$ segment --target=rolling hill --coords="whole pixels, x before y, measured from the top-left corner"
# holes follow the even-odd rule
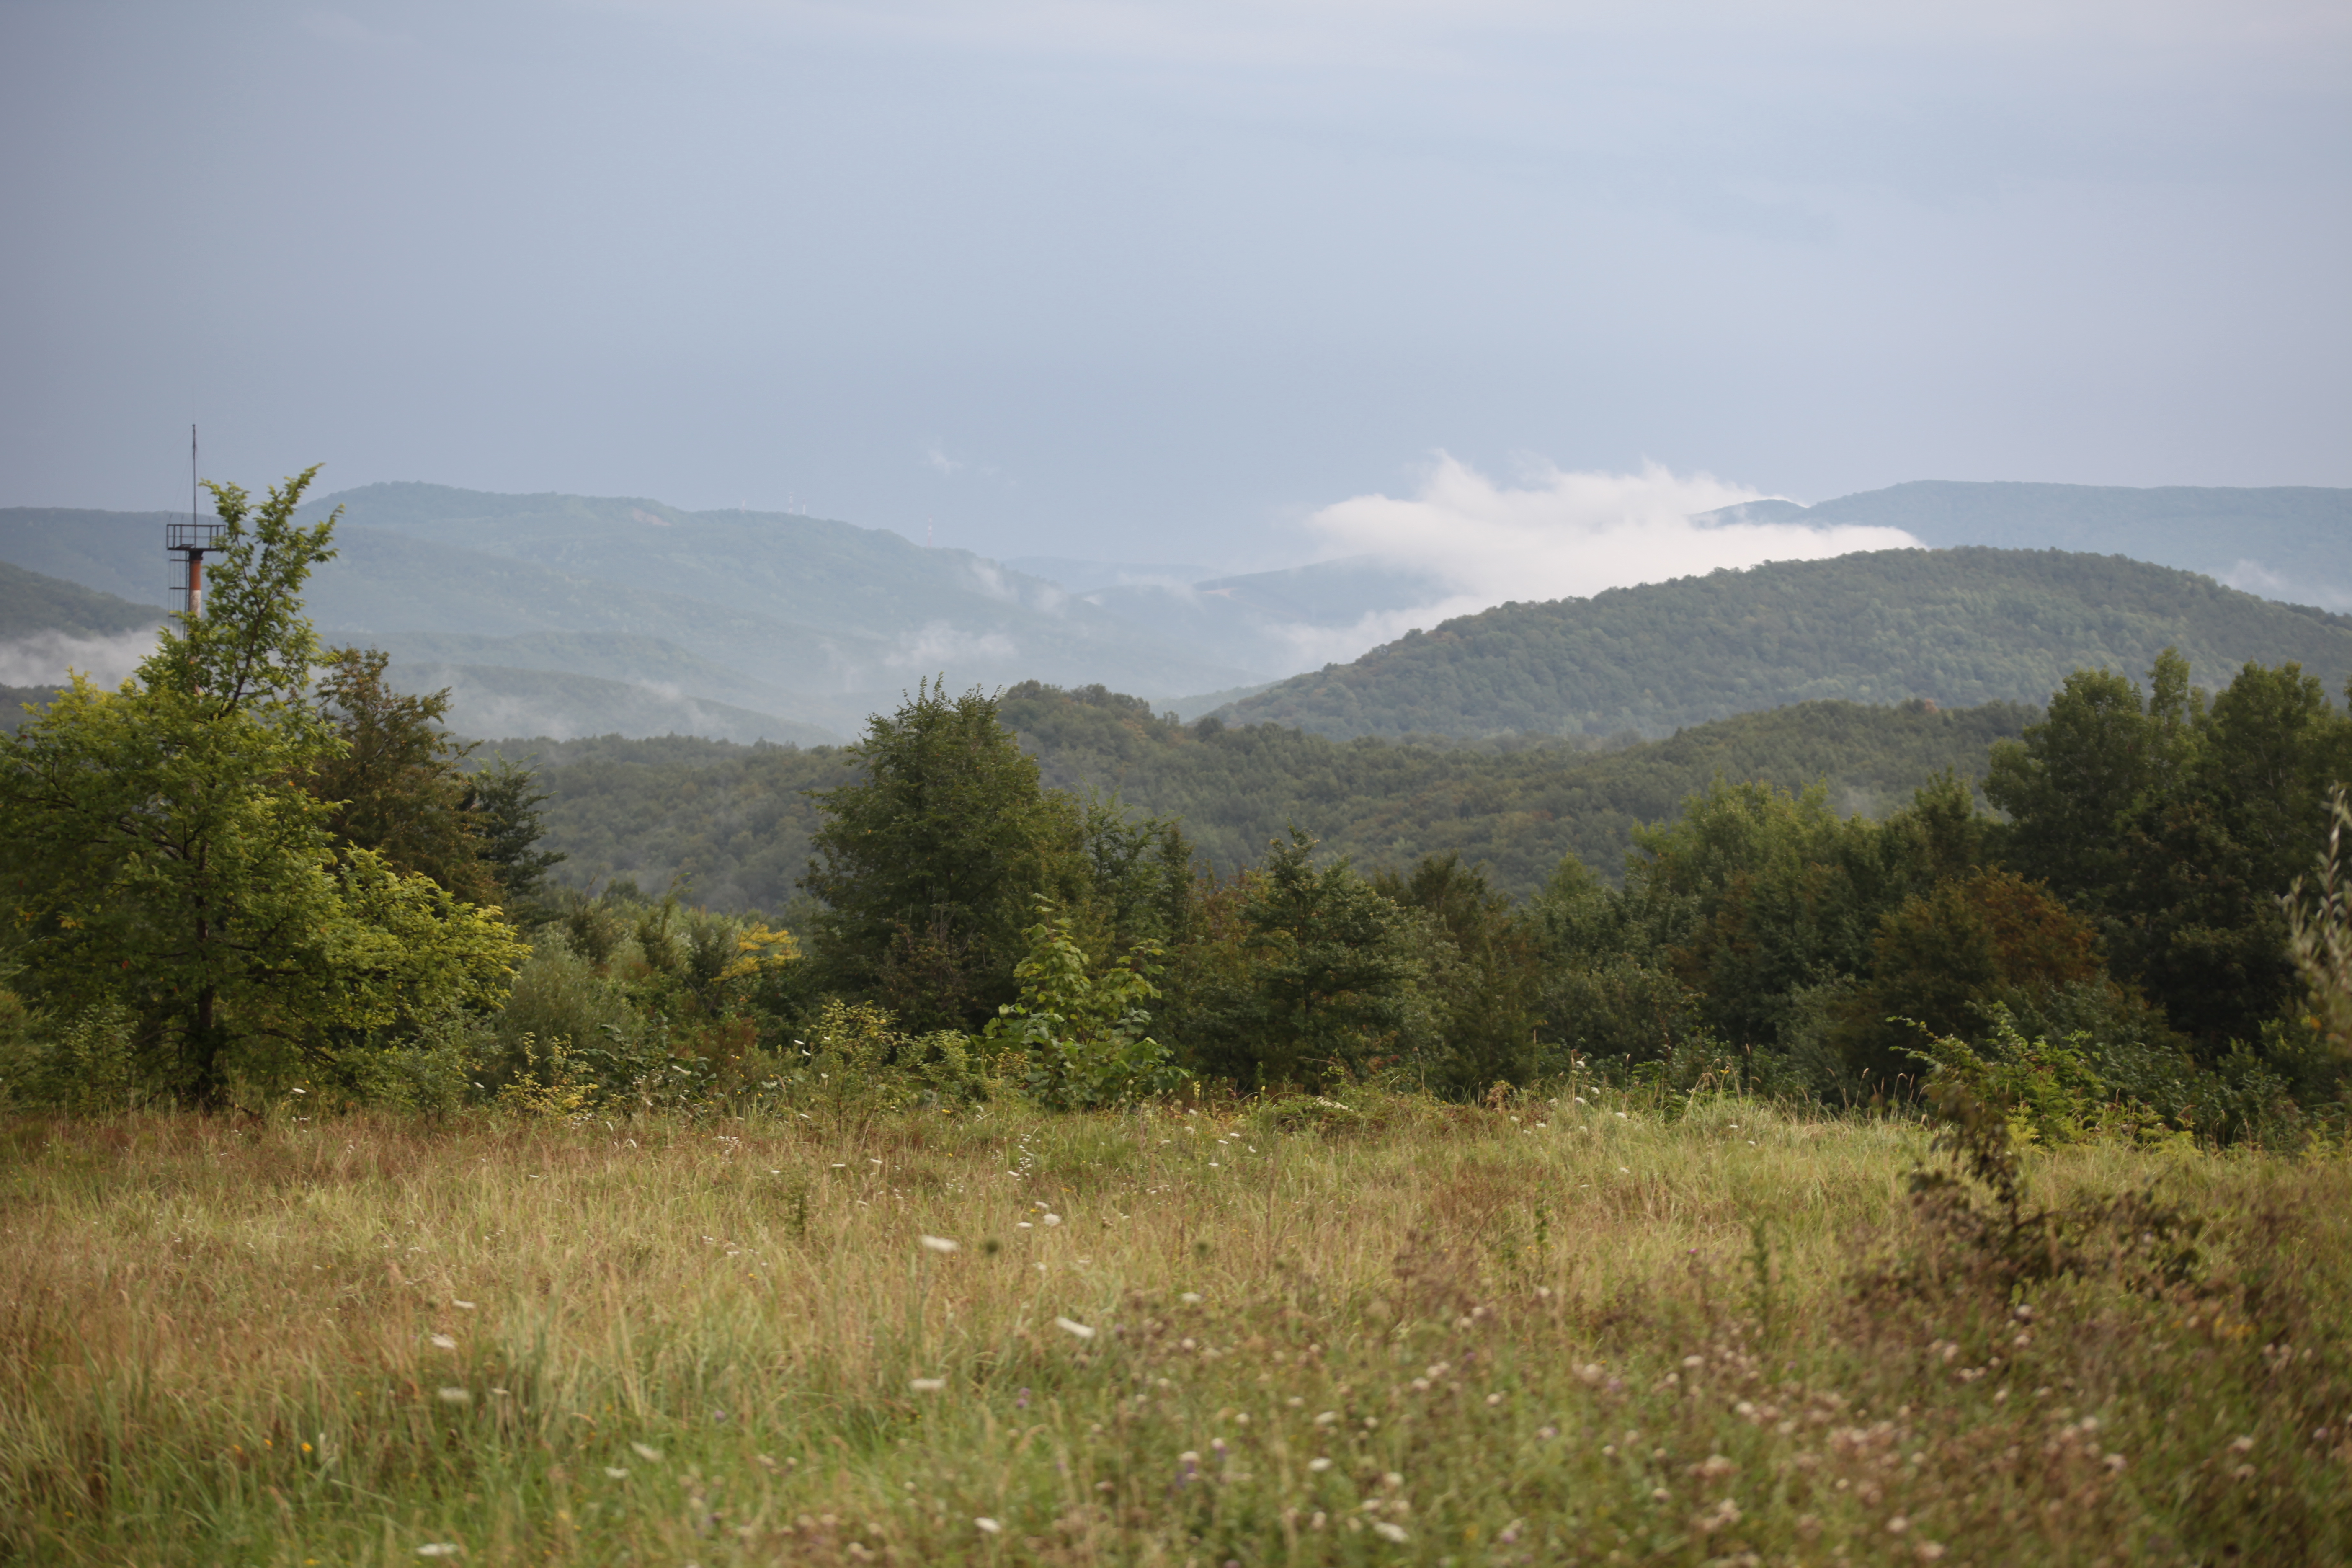
[[[137,602],[0,560],[0,643],[43,632],[76,637],[110,637],[158,625],[168,614],[159,604]]]
[[[110,684],[127,675],[152,644],[152,630],[167,615],[160,605],[141,603],[0,561],[0,731],[13,731],[25,718],[24,704],[44,704],[71,668]]]
[[[425,652],[433,638],[473,639],[484,667],[578,672],[556,648],[571,637],[626,652],[626,664],[604,663],[599,678],[667,689],[676,669],[724,670],[728,691],[688,686],[685,696],[776,715],[800,728],[789,732],[847,734],[919,679],[944,672],[952,684],[1003,685],[1021,679],[1114,680],[1162,698],[1244,685],[1265,677],[963,551],[925,549],[886,531],[782,514],[685,511],[644,499],[491,495],[420,484],[387,484],[328,497],[308,514],[345,508],[336,556],[312,576],[306,605],[325,638]],[[172,514],[12,509],[0,510],[0,560],[109,592],[161,594],[168,576],[160,537]]]
[[[394,656],[395,678],[409,690],[449,689],[451,727],[463,734],[495,735],[516,731],[560,737],[614,733],[633,738],[687,732],[746,742],[762,739],[814,745],[839,738],[832,731],[764,710],[792,697],[652,639],[547,632],[501,639],[417,632],[372,639]],[[167,611],[0,561],[0,730],[14,730],[24,720],[23,704],[46,702],[70,667],[109,684],[128,675]]]
[[[1880,704],[1918,698],[1948,706],[2042,701],[2073,668],[2105,665],[2140,676],[2165,646],[2179,646],[2202,679],[2219,685],[2245,660],[2297,661],[2336,690],[2352,676],[2352,617],[2267,601],[2192,574],[2119,558],[2058,552],[1969,549],[1866,552],[1822,561],[1783,563],[1548,603],[1507,605],[1410,635],[1352,661],[1287,680],[1218,711],[1234,722],[1286,724],[1334,738],[1423,733],[1663,734],[1730,715],[1825,699]]]

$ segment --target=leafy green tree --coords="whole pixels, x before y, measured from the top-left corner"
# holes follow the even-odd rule
[[[1737,1045],[1779,1045],[1797,991],[1865,969],[1871,933],[1883,909],[1907,890],[1899,868],[1887,864],[1890,845],[1876,824],[1841,816],[1832,809],[1822,784],[1796,795],[1759,783],[1732,784],[1718,778],[1707,791],[1688,800],[1679,818],[1635,834],[1643,856],[1629,868],[1626,896],[1688,985],[1704,996],[1704,1020]]]
[[[1538,944],[1544,970],[1539,1002],[1548,1068],[1564,1068],[1569,1054],[1611,1063],[1654,1060],[1698,1037],[1703,998],[1682,979],[1652,922],[1640,918],[1631,900],[1606,886],[1580,859],[1566,856],[1543,891],[1531,904],[1527,915]]]
[[[1225,994],[1201,1015],[1200,1057],[1208,1069],[1250,1088],[1298,1085],[1362,1071],[1382,1057],[1400,1057],[1417,1045],[1424,1026],[1418,990],[1425,963],[1413,941],[1418,924],[1339,858],[1318,870],[1311,861],[1316,840],[1294,828],[1287,841],[1273,841],[1265,865],[1244,879],[1232,939],[1239,963],[1224,973]]]
[[[396,869],[425,874],[457,897],[478,903],[494,903],[500,892],[467,811],[467,784],[459,765],[474,746],[451,740],[442,723],[450,700],[446,690],[423,695],[402,694],[386,681],[387,656],[376,649],[340,648],[325,655],[317,698],[343,743],[325,756],[310,773],[310,789],[328,805],[327,826],[342,842],[378,852]]]
[[[1730,1048],[1753,1069],[1777,1073],[1780,1054],[1817,1037],[1822,1006],[1869,975],[1874,932],[1887,912],[1943,879],[1965,874],[1983,859],[1986,826],[1969,784],[1947,770],[1916,789],[1909,804],[1881,823],[1833,811],[1825,783],[1794,794],[1760,781],[1734,784],[1718,776],[1707,789],[1687,798],[1677,818],[1634,830],[1637,848],[1622,895],[1609,894],[1582,866],[1568,860],[1536,908],[1551,969],[1544,1010],[1553,1039],[1587,1055],[1643,1060],[1714,1035],[1711,1057]]]
[[[1116,949],[1123,952],[1141,942],[1163,946],[1183,941],[1191,927],[1196,887],[1193,847],[1178,820],[1133,815],[1114,797],[1094,797],[1086,804],[1081,831],[1091,903]]]
[[[499,756],[469,775],[461,805],[476,840],[475,856],[494,880],[502,904],[513,917],[526,921],[551,914],[543,906],[546,873],[569,857],[538,847],[546,832],[541,808],[551,794],[541,787],[537,773],[524,763]]]
[[[2310,992],[2314,1008],[2313,1021],[2344,1060],[2352,1060],[2352,792],[2340,786],[2332,793],[2328,833],[2313,875],[2297,880],[2285,901],[2291,930],[2291,951]]]
[[[33,1000],[68,1015],[112,1006],[131,1016],[145,1071],[162,1087],[201,1107],[226,1101],[236,1050],[290,1049],[321,1060],[341,1046],[403,1028],[430,1012],[491,1002],[522,951],[505,924],[363,848],[337,858],[327,804],[300,787],[343,743],[308,688],[319,645],[299,611],[299,591],[313,563],[329,556],[333,519],[305,528],[293,518],[314,468],[273,489],[257,509],[237,486],[212,487],[225,530],[203,616],[179,616],[130,682],[110,693],[78,677],[40,718],[0,742],[0,875],[13,902],[17,984]]]
[[[1040,1102],[1057,1109],[1077,1110],[1125,1104],[1175,1089],[1187,1077],[1168,1049],[1145,1033],[1151,1022],[1144,1005],[1160,994],[1139,965],[1156,954],[1149,945],[1095,967],[1074,935],[1072,918],[1042,895],[1036,901],[1040,919],[1024,933],[1028,949],[1015,971],[1021,995],[987,1026],[987,1037],[1020,1049],[1028,1060],[1028,1089]]]
[[[1852,1068],[1884,1083],[1914,1068],[1925,1028],[1931,1036],[1972,1038],[1983,1034],[1992,1006],[2044,1002],[2051,994],[2083,984],[2108,985],[2094,928],[2042,888],[2008,870],[1980,870],[1969,877],[1947,879],[1886,914],[1874,939],[1869,978],[1844,1007],[1838,1040]]]
[[[952,1023],[975,1028],[1013,996],[1029,900],[1040,892],[1071,904],[1086,892],[1081,815],[1068,796],[1043,790],[1036,763],[999,721],[997,701],[976,689],[954,699],[927,681],[896,713],[876,716],[852,752],[863,773],[855,782],[815,793],[824,820],[810,840],[815,854],[801,881],[827,906],[812,933],[812,952],[838,986],[879,996],[919,1027]]]
[[[1482,1092],[1499,1081],[1529,1084],[1540,1071],[1542,956],[1535,930],[1490,883],[1482,868],[1462,866],[1458,852],[1426,857],[1408,873],[1381,872],[1370,879],[1373,889],[1401,908],[1426,915],[1434,938],[1428,958],[1428,985],[1434,994],[1439,1040],[1430,1065],[1432,1088],[1452,1094]]]
[[[2210,1062],[2236,1041],[2251,1044],[2293,1004],[2298,986],[2281,898],[2315,854],[2326,831],[2328,790],[2352,774],[2352,717],[2335,710],[2319,682],[2294,665],[2248,665],[2211,700],[2189,686],[2189,666],[2169,649],[2155,662],[2147,691],[2108,671],[2077,671],[2053,698],[2047,721],[2028,728],[2021,741],[1995,747],[1986,794],[2012,818],[1999,837],[2001,858],[2025,875],[2043,880],[2095,922],[2116,975],[2144,991]]]

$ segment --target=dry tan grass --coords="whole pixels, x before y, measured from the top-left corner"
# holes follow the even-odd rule
[[[1936,1288],[1886,1287],[1888,1261],[1940,1257],[1904,1195],[1924,1134],[1889,1122],[1807,1121],[1740,1100],[1697,1104],[1674,1121],[1568,1100],[1480,1110],[1383,1100],[1354,1131],[1283,1133],[1263,1112],[1054,1119],[1014,1108],[860,1119],[568,1125],[481,1118],[439,1127],[363,1117],[260,1124],[170,1117],[7,1123],[0,1280],[0,1538],[37,1562],[409,1563],[432,1545],[475,1563],[1055,1562],[1297,1563],[2323,1561],[2352,1554],[2346,1488],[2345,1166],[2099,1147],[2046,1155],[2034,1170],[2042,1194],[2159,1188],[2206,1219],[2192,1279],[2156,1288],[2097,1270],[2032,1289],[2029,1319],[1953,1266]]]

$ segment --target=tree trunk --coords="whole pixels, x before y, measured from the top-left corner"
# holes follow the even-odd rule
[[[188,1103],[200,1110],[215,1111],[225,1108],[226,1087],[222,1068],[222,1044],[216,1013],[216,993],[209,984],[199,992],[190,1020],[185,1056],[187,1073],[184,1095]]]

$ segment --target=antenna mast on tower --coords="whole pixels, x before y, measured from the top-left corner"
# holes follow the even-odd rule
[[[197,428],[191,424],[191,517],[187,523],[167,523],[167,552],[174,562],[173,580],[169,586],[178,607],[192,617],[201,616],[203,589],[203,561],[206,552],[216,548],[223,524],[200,521],[197,498],[201,488],[197,468]]]

